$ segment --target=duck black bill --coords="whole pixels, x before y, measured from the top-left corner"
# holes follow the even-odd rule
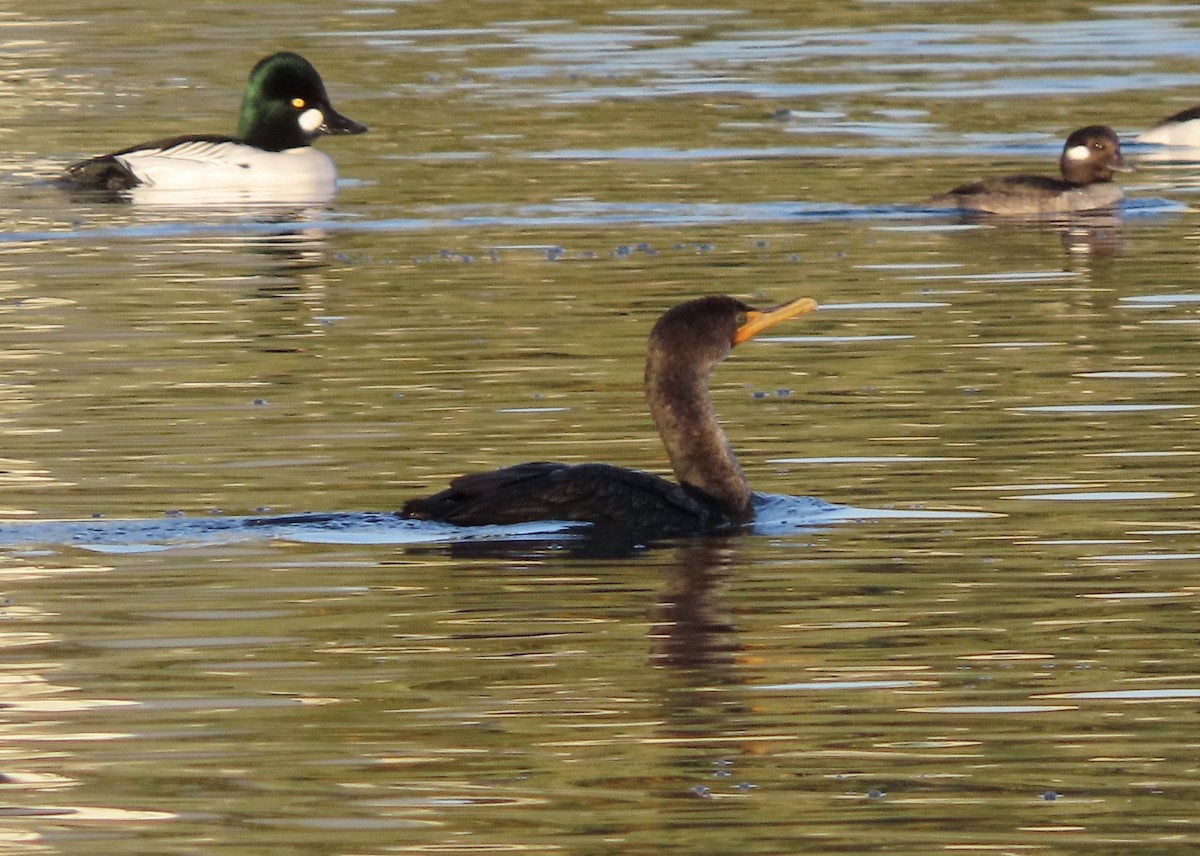
[[[366,126],[338,113],[330,107],[324,111],[324,121],[317,129],[318,133],[329,135],[354,135],[363,133],[369,130]]]

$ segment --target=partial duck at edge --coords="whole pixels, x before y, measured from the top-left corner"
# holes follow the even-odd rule
[[[1179,112],[1162,120],[1135,138],[1136,143],[1164,146],[1200,148],[1200,105]]]

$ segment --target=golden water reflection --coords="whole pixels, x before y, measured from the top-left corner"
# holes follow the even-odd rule
[[[485,544],[318,543],[271,537],[118,544],[13,537],[0,544],[0,850],[23,853],[286,852],[1081,852],[1194,850],[1196,691],[1195,351],[1194,170],[1141,158],[1118,217],[1061,223],[950,222],[912,209],[923,197],[983,171],[1022,171],[1053,163],[1063,130],[1091,108],[1126,135],[1192,97],[1195,9],[954,6],[932,24],[925,4],[742,4],[735,10],[469,4],[306,4],[302,16],[262,3],[165,7],[151,28],[133,11],[67,3],[53,13],[14,7],[0,85],[4,228],[0,237],[0,468],[5,522],[196,526],[238,515],[386,511],[464,471],[534,459],[601,460],[662,472],[666,462],[639,390],[647,329],[666,307],[702,292],[726,292],[765,304],[809,293],[825,307],[794,329],[747,346],[713,373],[714,402],[755,489],[899,514],[607,553],[555,537]],[[247,68],[269,42],[303,49],[371,134],[321,143],[345,179],[334,199],[311,206],[113,204],[70,198],[45,182],[77,157],[180,130],[227,131]],[[929,509],[984,512],[987,516],[902,517]]]

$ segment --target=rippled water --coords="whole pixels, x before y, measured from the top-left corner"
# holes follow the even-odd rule
[[[927,195],[992,171],[1051,169],[1067,131],[1102,121],[1128,136],[1197,101],[1200,6],[1122,3],[1091,6],[900,3],[679,6],[423,2],[190,4],[153,11],[69,0],[52,8],[21,1],[1,12],[0,255],[0,853],[674,853],[1195,852],[1197,845],[1197,412],[1196,163],[1132,146],[1121,211],[1068,224],[957,222],[922,207]],[[463,471],[537,459],[602,460],[663,472],[665,460],[639,391],[645,333],[666,306],[718,290],[766,304],[809,293],[823,308],[740,348],[713,376],[715,405],[763,503],[758,527],[734,536],[627,549],[550,525],[470,532],[395,520],[388,512]],[[69,198],[48,182],[68,161],[175,131],[229,131],[249,65],[281,46],[312,58],[340,111],[371,126],[368,135],[322,141],[343,178],[335,200],[144,199],[130,205]]]

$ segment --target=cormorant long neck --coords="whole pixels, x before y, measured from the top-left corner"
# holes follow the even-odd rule
[[[728,351],[709,357],[674,351],[661,342],[652,339],[648,348],[645,378],[645,392],[650,411],[664,444],[677,481],[687,488],[698,491],[716,502],[734,520],[746,520],[752,516],[750,488],[714,412],[708,392],[708,376],[712,368]]]

